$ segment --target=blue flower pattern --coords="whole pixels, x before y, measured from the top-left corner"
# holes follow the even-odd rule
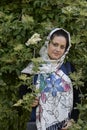
[[[40,77],[40,87],[43,93],[44,92],[51,92],[53,97],[55,97],[56,96],[58,91],[61,92],[65,91],[64,90],[62,83],[62,78],[60,77],[56,78],[56,76],[52,73],[47,76],[49,77],[44,78],[44,75],[41,74]],[[44,89],[43,90],[43,88],[44,88]]]

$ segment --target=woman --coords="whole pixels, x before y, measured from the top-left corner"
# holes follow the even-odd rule
[[[38,88],[42,91],[41,92],[38,97],[35,98],[35,100],[32,105],[33,108],[31,120],[33,120],[33,118],[35,110],[36,108],[36,120],[37,130],[66,130],[71,123],[71,113],[73,106],[73,90],[71,81],[69,77],[68,76],[71,71],[73,71],[69,62],[64,63],[64,61],[65,57],[69,50],[71,46],[70,39],[70,33],[65,30],[61,28],[57,28],[53,30],[52,30],[49,35],[48,34],[47,40],[44,45],[41,49],[40,51],[40,55],[44,62],[39,68],[40,69],[40,73],[37,76],[35,80],[35,83],[37,90]],[[24,73],[30,73],[30,67],[28,66],[21,72]]]

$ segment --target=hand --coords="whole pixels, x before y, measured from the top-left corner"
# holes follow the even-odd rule
[[[35,97],[35,99],[32,104],[32,107],[36,107],[39,103],[39,98],[37,97]]]
[[[63,128],[60,130],[69,130],[67,128]]]
[[[69,130],[67,128],[63,128],[60,130]]]
[[[65,126],[60,130],[68,130],[69,126],[70,128],[74,122],[74,120],[73,119],[69,120],[69,121],[65,123]]]
[[[66,122],[62,128],[61,130],[67,130],[68,126],[66,125],[69,123]]]

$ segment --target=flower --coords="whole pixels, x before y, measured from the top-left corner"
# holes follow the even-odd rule
[[[51,92],[53,97],[55,97],[57,95],[57,91],[63,92],[64,91],[61,83],[62,81],[62,79],[60,78],[56,79],[55,75],[54,74],[50,74],[48,78],[46,80],[46,86],[44,90],[44,92],[49,92],[50,91]]]
[[[57,94],[57,92],[66,92],[70,90],[70,88],[69,84],[67,84],[65,80],[64,80],[60,77],[58,77],[54,74],[50,73],[52,74],[47,75],[49,76],[44,79],[44,77],[41,73],[40,78],[40,82],[41,80],[40,85],[40,90],[41,88],[42,92],[47,92],[45,93],[50,92],[51,92],[51,93],[54,98]]]
[[[22,106],[20,105],[24,102],[22,101],[24,100],[20,99],[16,102],[18,103],[16,103],[12,106]]]
[[[30,39],[27,39],[29,40],[25,43],[27,47],[28,46],[31,44],[37,44],[40,40],[41,42],[40,34],[36,33],[35,34],[34,33]]]

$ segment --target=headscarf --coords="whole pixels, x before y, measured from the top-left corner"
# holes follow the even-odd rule
[[[52,30],[47,37],[47,41],[46,39],[45,43],[40,50],[40,55],[42,58],[44,62],[45,60],[46,64],[46,68],[44,64],[43,67],[42,66],[40,71],[44,72],[45,70],[45,72],[56,71],[54,70],[60,68],[63,63],[67,53],[68,53],[71,46],[70,37],[70,33],[67,31],[61,28],[56,28]],[[63,30],[68,36],[69,45],[68,46],[64,54],[63,55],[63,56],[56,60],[51,60],[48,55],[48,46],[51,36],[57,31],[59,30]]]

